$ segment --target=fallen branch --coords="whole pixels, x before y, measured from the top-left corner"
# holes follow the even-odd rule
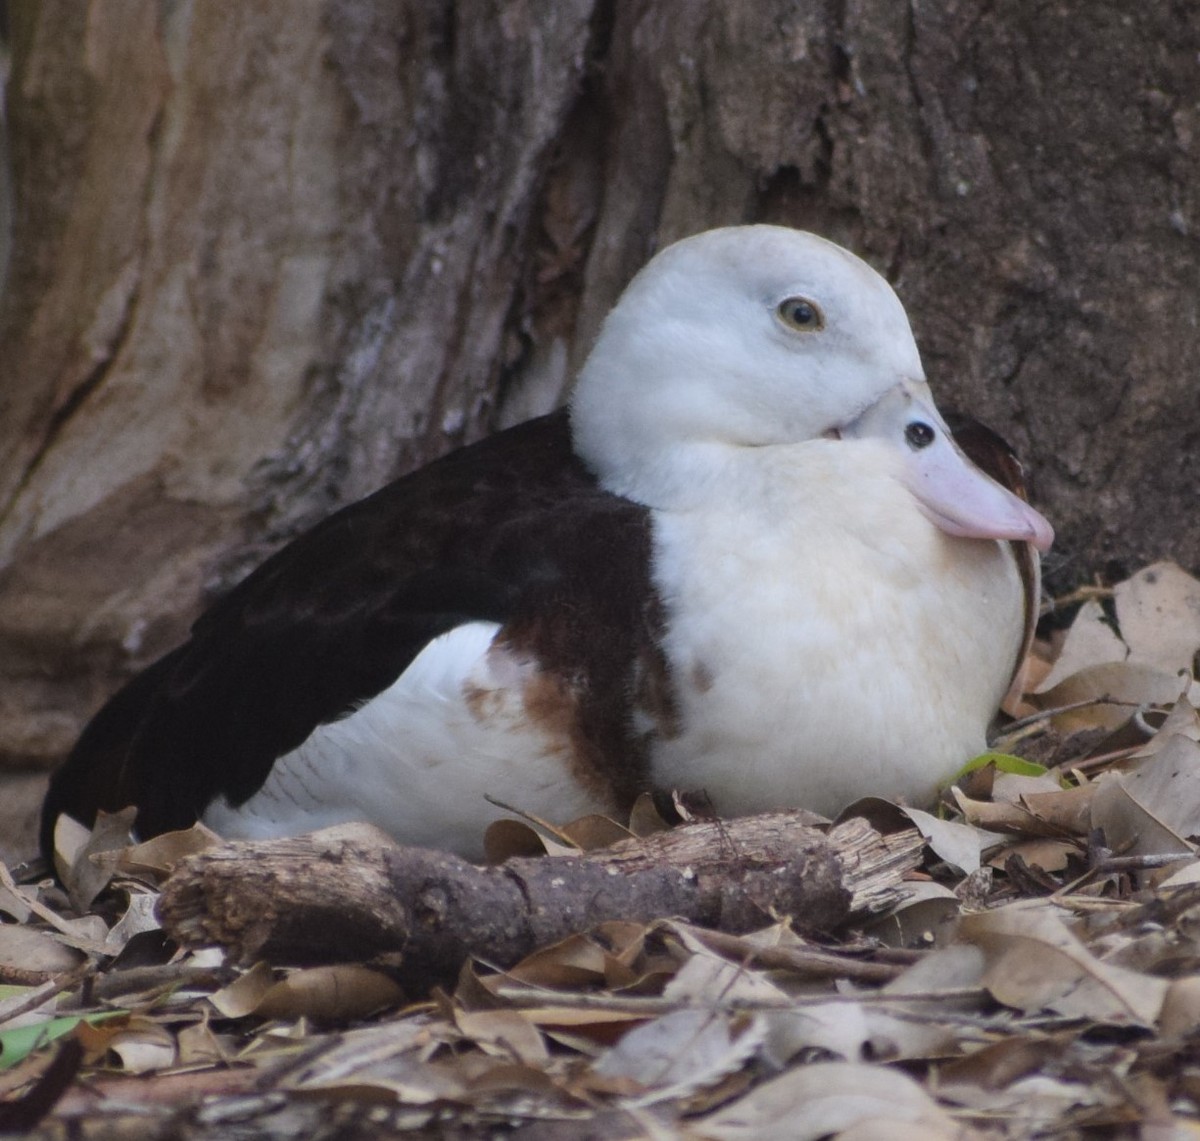
[[[609,920],[649,921],[668,916],[729,933],[745,932],[787,915],[801,931],[830,931],[858,910],[880,910],[896,900],[900,878],[920,861],[922,842],[915,830],[884,836],[861,820],[849,820],[825,834],[801,823],[795,814],[773,814],[730,821],[696,823],[578,856],[511,859],[498,867],[478,867],[447,853],[402,846],[369,825],[347,825],[293,839],[235,842],[184,858],[165,885],[158,909],[168,934],[185,945],[222,945],[235,960],[306,964],[366,959],[400,952],[405,984],[413,989],[451,979],[472,954],[500,967],[512,966],[531,951]]]

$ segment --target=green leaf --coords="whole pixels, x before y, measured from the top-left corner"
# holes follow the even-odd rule
[[[55,1017],[36,1023],[0,1031],[0,1069],[10,1068],[23,1060],[33,1051],[71,1032],[83,1021],[93,1024],[127,1014],[127,1011],[107,1011],[88,1014]]]
[[[986,752],[969,761],[955,776],[950,783],[954,782],[963,776],[991,764],[1000,772],[1016,775],[1029,776],[1037,776],[1045,774],[1048,770],[1045,766],[1012,755],[999,752]]]

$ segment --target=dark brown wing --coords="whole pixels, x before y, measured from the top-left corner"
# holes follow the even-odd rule
[[[319,725],[335,719],[388,686],[432,638],[469,620],[509,622],[516,638],[579,680],[581,720],[611,726],[613,707],[628,701],[629,663],[641,653],[654,616],[645,614],[650,538],[646,510],[600,490],[571,450],[565,411],[524,424],[451,454],[335,514],[272,556],[195,624],[190,640],[136,677],[97,714],[52,782],[43,810],[43,850],[50,852],[54,822],[61,811],[89,823],[97,811],[136,803],[142,836],[191,825],[219,794],[239,804],[259,790],[276,759],[297,746]],[[612,759],[619,752],[616,740],[599,740],[594,750]]]
[[[1023,468],[1015,452],[1003,437],[975,419],[957,412],[949,412],[945,417],[955,439],[966,455],[989,476],[1025,501],[1029,499]],[[1015,541],[1011,543],[1024,588],[1025,600],[1025,633],[1020,652],[1014,665],[1013,678],[1015,682],[1033,640],[1038,619],[1040,599],[1040,562],[1037,552],[1029,543]]]

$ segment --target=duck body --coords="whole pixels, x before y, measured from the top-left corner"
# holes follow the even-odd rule
[[[703,788],[721,814],[748,814],[795,803],[830,816],[865,793],[922,805],[970,758],[986,749],[985,730],[1008,689],[1025,637],[1025,598],[1016,554],[1007,543],[948,537],[917,512],[908,493],[884,474],[847,481],[840,470],[842,444],[833,441],[825,446],[757,456],[750,487],[729,481],[704,511],[665,512],[655,520],[656,583],[669,615],[663,644],[675,680],[683,732],[655,743],[653,778],[662,787]]]
[[[1038,548],[1051,541],[1044,519],[963,456],[931,402],[904,311],[886,283],[850,254],[808,234],[760,225],[709,232],[667,248],[633,281],[605,324],[567,410],[548,415],[456,452],[344,509],[276,553],[196,623],[189,641],[136,677],[97,714],[52,782],[42,817],[46,851],[60,812],[89,822],[98,810],[135,804],[143,837],[203,820],[228,837],[280,836],[348,820],[370,820],[404,841],[480,856],[484,826],[502,813],[495,799],[550,819],[621,810],[651,787],[704,791],[720,814],[801,806],[831,813],[864,793],[921,801],[979,750],[1029,635]]]

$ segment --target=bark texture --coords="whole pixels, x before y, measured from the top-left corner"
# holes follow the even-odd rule
[[[50,765],[118,680],[174,643],[201,604],[274,546],[334,506],[453,446],[556,404],[622,284],[659,244],[713,225],[765,219],[815,230],[855,249],[889,276],[907,305],[939,399],[967,407],[1012,439],[1030,463],[1036,498],[1060,528],[1048,575],[1055,585],[1166,555],[1200,566],[1195,376],[1200,359],[1200,295],[1195,234],[1200,226],[1200,23],[1183,0],[1134,7],[1119,0],[996,7],[988,0],[654,4],[647,0],[326,1],[297,5],[44,3],[9,5],[12,64],[7,90],[9,257],[0,313],[0,764]]]
[[[647,923],[668,915],[728,933],[745,933],[788,915],[802,932],[828,932],[842,925],[853,911],[878,910],[898,901],[900,880],[920,863],[924,843],[914,829],[885,837],[858,818],[839,825],[826,835],[802,823],[798,814],[775,814],[682,827],[573,857],[512,859],[496,867],[480,868],[450,854],[399,845],[369,825],[344,826],[293,839],[236,842],[183,859],[164,887],[158,909],[167,933],[186,945],[220,945],[237,961],[249,964],[259,959],[286,964],[355,961],[399,953],[404,986],[412,992],[452,981],[469,955],[481,955],[491,965],[508,968],[538,948],[613,919]]]

